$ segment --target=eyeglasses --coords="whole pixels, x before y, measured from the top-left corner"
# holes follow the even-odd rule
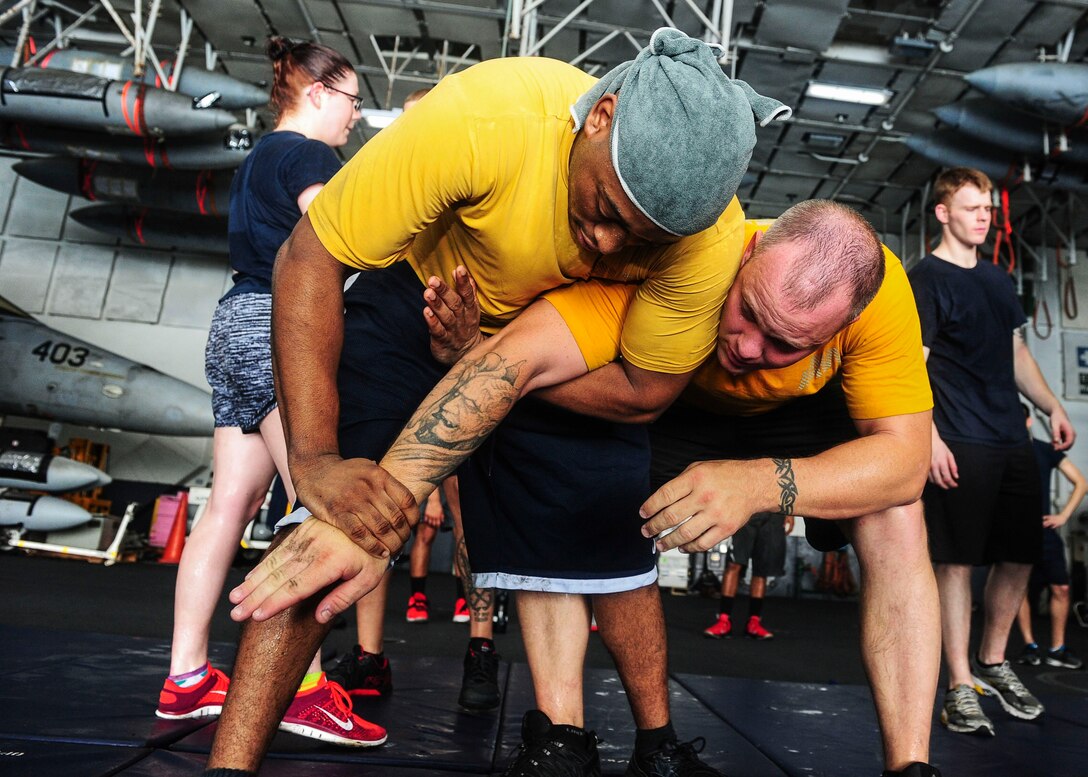
[[[358,95],[347,92],[336,88],[326,83],[321,84],[327,89],[345,96],[351,99],[353,110],[357,112],[360,111],[363,105],[363,98]]]

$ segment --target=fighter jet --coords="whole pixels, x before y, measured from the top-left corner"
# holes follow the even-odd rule
[[[0,413],[136,432],[180,436],[211,436],[213,429],[210,397],[206,392],[182,381],[83,341],[49,328],[0,296],[0,364],[5,365],[5,379],[0,382]]]

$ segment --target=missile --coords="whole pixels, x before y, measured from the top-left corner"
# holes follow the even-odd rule
[[[1088,64],[1076,63],[1009,63],[986,68],[964,76],[971,86],[1007,104],[1065,126],[1083,126],[1088,124]]]
[[[8,526],[19,525],[30,531],[48,532],[69,529],[90,521],[92,516],[87,510],[71,502],[53,496],[34,496],[6,493],[0,494],[0,525]]]
[[[1040,156],[1044,154],[1044,138],[1053,160],[1088,163],[1088,130],[1070,130],[1067,134],[1068,150],[1058,151],[1058,138],[1037,118],[1015,111],[1011,111],[1005,106],[985,98],[974,98],[957,103],[938,107],[932,111],[940,120],[954,129],[988,143],[993,143],[1010,150],[1029,155]]]
[[[0,362],[5,368],[4,380],[0,382],[0,413],[143,433],[182,436],[211,436],[214,425],[209,394],[199,388],[81,340],[63,334],[39,322],[0,297]]]
[[[177,92],[197,99],[213,93],[220,95],[213,105],[222,109],[233,110],[263,106],[269,101],[267,92],[255,85],[216,71],[211,71],[191,66],[183,67],[178,81]],[[133,59],[101,53],[70,48],[52,50],[33,66],[37,68],[70,71],[118,81],[128,81],[134,78]],[[145,70],[142,83],[161,89],[164,85],[155,69],[149,65]],[[14,52],[13,47],[0,47],[0,61],[11,63]],[[170,60],[163,60],[160,64],[167,77],[172,77],[174,63]]]
[[[1025,171],[1022,158],[1015,154],[997,148],[987,147],[970,138],[949,130],[939,130],[933,133],[912,135],[904,139],[904,143],[913,151],[941,165],[973,167],[985,173],[998,184],[1008,184],[1022,182]],[[1071,165],[1042,165],[1031,167],[1031,180],[1023,182],[1061,190],[1088,191],[1088,168]]]
[[[18,488],[54,492],[76,490],[107,485],[112,481],[109,475],[88,464],[63,457],[40,453],[16,450],[0,451],[0,488]]]
[[[200,215],[226,215],[233,171],[218,172],[211,170],[189,171],[175,171],[138,168],[90,160],[56,157],[58,158],[24,160],[12,166],[18,174],[40,185],[66,194],[78,196],[94,201],[117,202]]]
[[[152,247],[202,253],[228,254],[227,218],[218,216],[193,218],[187,214],[121,205],[96,205],[71,211],[69,215],[80,224],[104,234]]]
[[[76,129],[94,130],[141,137],[206,133],[227,128],[237,120],[230,112],[216,108],[197,108],[192,98],[132,81],[112,81],[95,76],[58,70],[47,71],[36,68],[6,68],[0,77],[0,120],[41,122]]]

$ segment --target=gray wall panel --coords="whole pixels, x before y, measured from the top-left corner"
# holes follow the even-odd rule
[[[211,258],[188,255],[176,255],[163,303],[160,324],[180,327],[205,329],[209,327],[212,315],[230,272],[229,266],[220,258]]]
[[[133,251],[127,248],[118,253],[107,295],[104,316],[109,319],[151,323],[158,321],[170,272],[170,256],[166,254]]]
[[[37,237],[55,240],[60,238],[68,202],[68,196],[37,185],[28,180],[17,177],[14,188],[15,192],[6,227],[6,234],[27,237]]]
[[[44,311],[50,282],[53,272],[58,245],[51,242],[9,238],[4,240],[0,254],[0,294],[29,313],[40,313]]]
[[[101,317],[104,300],[109,285],[116,249],[84,244],[63,244],[59,249],[48,309],[50,314],[55,315],[97,319]]]

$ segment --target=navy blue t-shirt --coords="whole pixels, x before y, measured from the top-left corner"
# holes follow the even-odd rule
[[[1014,378],[1013,332],[1027,322],[1008,273],[990,263],[979,261],[974,268],[966,269],[929,254],[911,270],[909,276],[921,323],[923,345],[930,349],[927,366],[934,397],[934,421],[942,439],[961,442],[1004,446],[1021,445],[1024,441],[1024,418]]]
[[[230,259],[236,285],[224,297],[247,292],[270,292],[273,264],[278,251],[301,217],[297,201],[300,194],[312,185],[328,182],[340,168],[340,161],[331,148],[321,141],[313,140],[293,131],[278,131],[263,135],[238,170],[232,182],[228,224]]]
[[[1052,510],[1050,495],[1051,489],[1051,477],[1054,470],[1066,457],[1064,452],[1055,450],[1051,443],[1032,437],[1033,450],[1039,471],[1042,495],[1041,510],[1041,515],[1051,514]]]

